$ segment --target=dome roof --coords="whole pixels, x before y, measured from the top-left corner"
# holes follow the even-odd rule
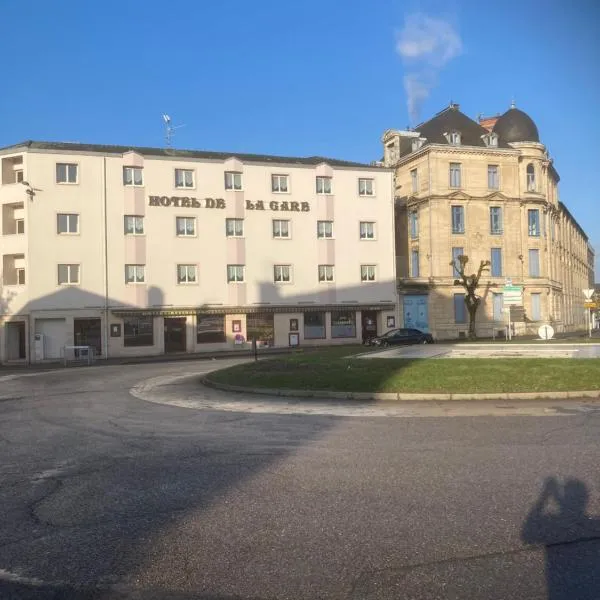
[[[524,112],[512,106],[509,110],[499,117],[494,126],[493,131],[504,141],[508,143],[517,142],[539,142],[539,135],[537,127],[532,119]]]

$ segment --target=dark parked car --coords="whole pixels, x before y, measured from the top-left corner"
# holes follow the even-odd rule
[[[366,343],[369,345],[385,347],[393,345],[428,344],[434,343],[434,340],[431,334],[423,332],[417,329],[409,328],[401,328],[392,330],[383,335],[369,339]]]

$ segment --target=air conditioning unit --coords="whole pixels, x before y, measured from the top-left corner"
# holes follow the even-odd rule
[[[45,359],[45,338],[44,334],[35,334],[34,339],[34,351],[35,361],[40,361]]]

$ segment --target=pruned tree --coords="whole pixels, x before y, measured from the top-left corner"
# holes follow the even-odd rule
[[[468,275],[465,272],[469,259],[467,255],[459,255],[449,263],[458,274],[459,278],[454,280],[454,285],[461,285],[465,291],[464,301],[469,315],[469,326],[468,337],[472,339],[476,338],[476,314],[481,302],[481,297],[476,294],[481,276],[486,271],[488,271],[491,264],[490,260],[481,261],[476,273]]]

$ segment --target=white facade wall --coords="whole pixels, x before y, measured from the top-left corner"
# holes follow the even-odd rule
[[[157,354],[165,351],[164,325],[181,326],[165,319],[179,317],[185,320],[185,352],[248,347],[235,341],[236,334],[246,339],[247,314],[258,311],[274,315],[273,343],[280,347],[289,345],[289,319],[299,319],[299,343],[360,342],[362,311],[376,311],[379,334],[387,330],[387,316],[396,315],[392,170],[368,166],[333,166],[325,162],[310,165],[302,159],[195,157],[189,155],[155,156],[156,152],[120,152],[76,145],[60,145],[60,150],[35,145],[0,150],[0,159],[22,156],[25,184],[3,181],[0,187],[3,220],[0,243],[3,265],[0,312],[3,322],[21,322],[26,329],[26,357],[34,360],[36,319],[64,319],[66,346],[80,343],[74,322],[80,319],[100,319],[102,355]],[[356,337],[332,339],[330,325],[323,340],[303,340],[303,314],[322,308],[330,324],[333,311],[352,310],[357,318]],[[197,313],[223,313],[226,341],[198,344],[196,340]],[[125,320],[139,315],[153,318],[153,345],[126,346],[124,338]],[[58,264],[79,264],[81,276],[77,285],[58,285]],[[56,163],[77,164],[77,183],[56,183]],[[79,232],[58,234],[57,214],[78,214]],[[124,234],[124,214],[144,217],[144,235],[134,236]],[[177,284],[177,264],[197,265],[197,283]],[[182,237],[176,235],[176,217],[196,218],[195,236]],[[126,186],[123,182],[123,167],[143,168],[143,186]],[[126,264],[145,265],[145,283],[125,283]],[[175,169],[191,169],[194,173],[194,188],[175,188]],[[225,232],[226,218],[244,219],[244,237],[227,238]],[[0,348],[3,361],[16,358],[14,329],[9,341],[3,330]],[[274,239],[272,232],[272,219],[290,220],[290,239]],[[242,191],[224,190],[224,171],[242,173]],[[245,265],[244,283],[227,283],[227,264]],[[274,193],[270,187],[272,174],[288,175],[288,193]],[[292,282],[274,283],[274,265],[291,265]],[[319,283],[318,264],[332,264],[335,268],[335,282]],[[317,239],[318,220],[333,221],[333,239]],[[332,177],[332,194],[316,194],[316,176]],[[360,221],[375,222],[375,240],[360,240]],[[359,178],[373,179],[374,196],[359,196]],[[361,266],[376,265],[376,281],[361,282]],[[19,263],[25,267],[25,283],[13,281],[11,268]],[[7,234],[16,218],[24,217],[24,234]],[[233,332],[233,321],[239,321],[240,331]],[[256,202],[263,201],[264,210],[259,209]]]

